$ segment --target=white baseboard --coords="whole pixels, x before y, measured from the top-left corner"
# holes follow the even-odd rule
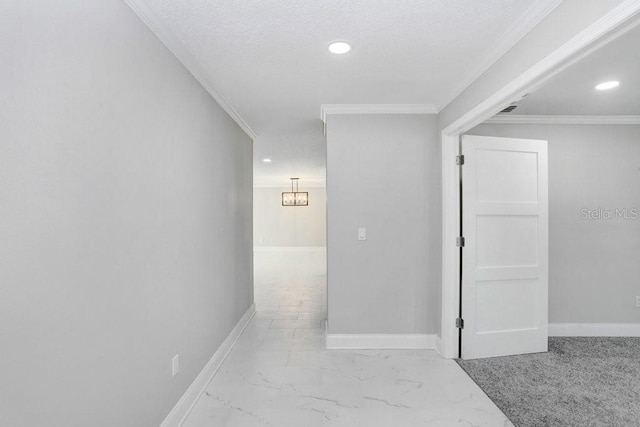
[[[254,252],[278,252],[301,251],[299,252],[308,251],[326,251],[326,246],[254,246]]]
[[[326,334],[326,349],[337,349],[435,349],[436,339],[436,334]]]
[[[595,336],[626,337],[640,337],[640,323],[626,323],[622,324],[612,323],[550,323],[548,328],[549,336],[556,336],[560,337],[565,336]]]
[[[233,347],[236,342],[255,314],[255,304],[252,304],[235,326],[228,336],[211,358],[162,423],[159,427],[179,427],[184,421],[196,402],[218,370]]]
[[[440,336],[436,334],[435,339],[435,349],[438,353],[438,354],[442,356],[442,341]]]

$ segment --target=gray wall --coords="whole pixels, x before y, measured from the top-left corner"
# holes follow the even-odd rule
[[[326,189],[317,187],[305,187],[304,180],[300,180],[299,189],[309,193],[309,206],[287,207],[282,207],[282,192],[291,191],[291,187],[275,188],[254,188],[254,246],[259,247],[326,247]]]
[[[121,0],[65,0],[53,3],[4,2],[0,16],[0,122],[0,362],[0,426],[158,426],[252,302],[252,142]],[[179,352],[183,371],[171,378],[171,358]]]
[[[361,334],[390,333],[407,334],[436,332],[439,301],[436,297],[441,281],[441,193],[440,166],[441,158],[436,116],[410,115],[330,115],[327,122],[328,284],[328,332],[334,334]],[[367,241],[358,241],[358,230],[361,226],[367,229]]]
[[[640,125],[499,125],[479,125],[468,134],[549,140],[550,267],[549,276],[549,322],[557,323],[640,323],[640,309],[635,307],[635,296],[640,294],[640,219],[584,219],[583,209],[597,210],[628,209],[627,216],[631,218],[634,207],[640,215]]]

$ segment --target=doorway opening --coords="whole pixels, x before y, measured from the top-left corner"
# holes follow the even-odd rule
[[[536,90],[558,73],[625,33],[638,24],[638,19],[632,20],[638,10],[630,10],[613,15],[589,28],[543,60],[480,104],[463,114],[442,131],[443,173],[443,262],[442,315],[439,351],[445,358],[455,358],[459,353],[459,330],[456,323],[459,316],[460,305],[460,280],[461,262],[456,242],[460,232],[461,209],[459,196],[460,180],[460,172],[456,162],[459,151],[460,136],[505,108],[513,102]]]
[[[265,345],[278,346],[289,349],[316,337],[319,341],[323,338],[327,311],[326,272],[326,188],[301,178],[298,186],[308,197],[305,205],[285,204],[282,199],[291,191],[289,180],[283,180],[282,185],[254,185],[254,300],[256,308],[256,321],[265,325]]]

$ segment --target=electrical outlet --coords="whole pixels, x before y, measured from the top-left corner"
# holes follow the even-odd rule
[[[172,359],[172,377],[175,377],[178,373],[180,369],[179,362],[179,356],[177,353]]]
[[[639,308],[640,308],[640,296],[636,296],[636,307]]]

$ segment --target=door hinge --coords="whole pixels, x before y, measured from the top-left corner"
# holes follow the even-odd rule
[[[456,246],[459,247],[464,247],[465,245],[465,238],[461,236],[456,238]]]
[[[463,329],[464,327],[464,322],[462,318],[456,318],[455,324],[457,329]]]
[[[464,165],[465,158],[464,155],[459,155],[457,156],[456,157],[456,165],[460,166]]]

